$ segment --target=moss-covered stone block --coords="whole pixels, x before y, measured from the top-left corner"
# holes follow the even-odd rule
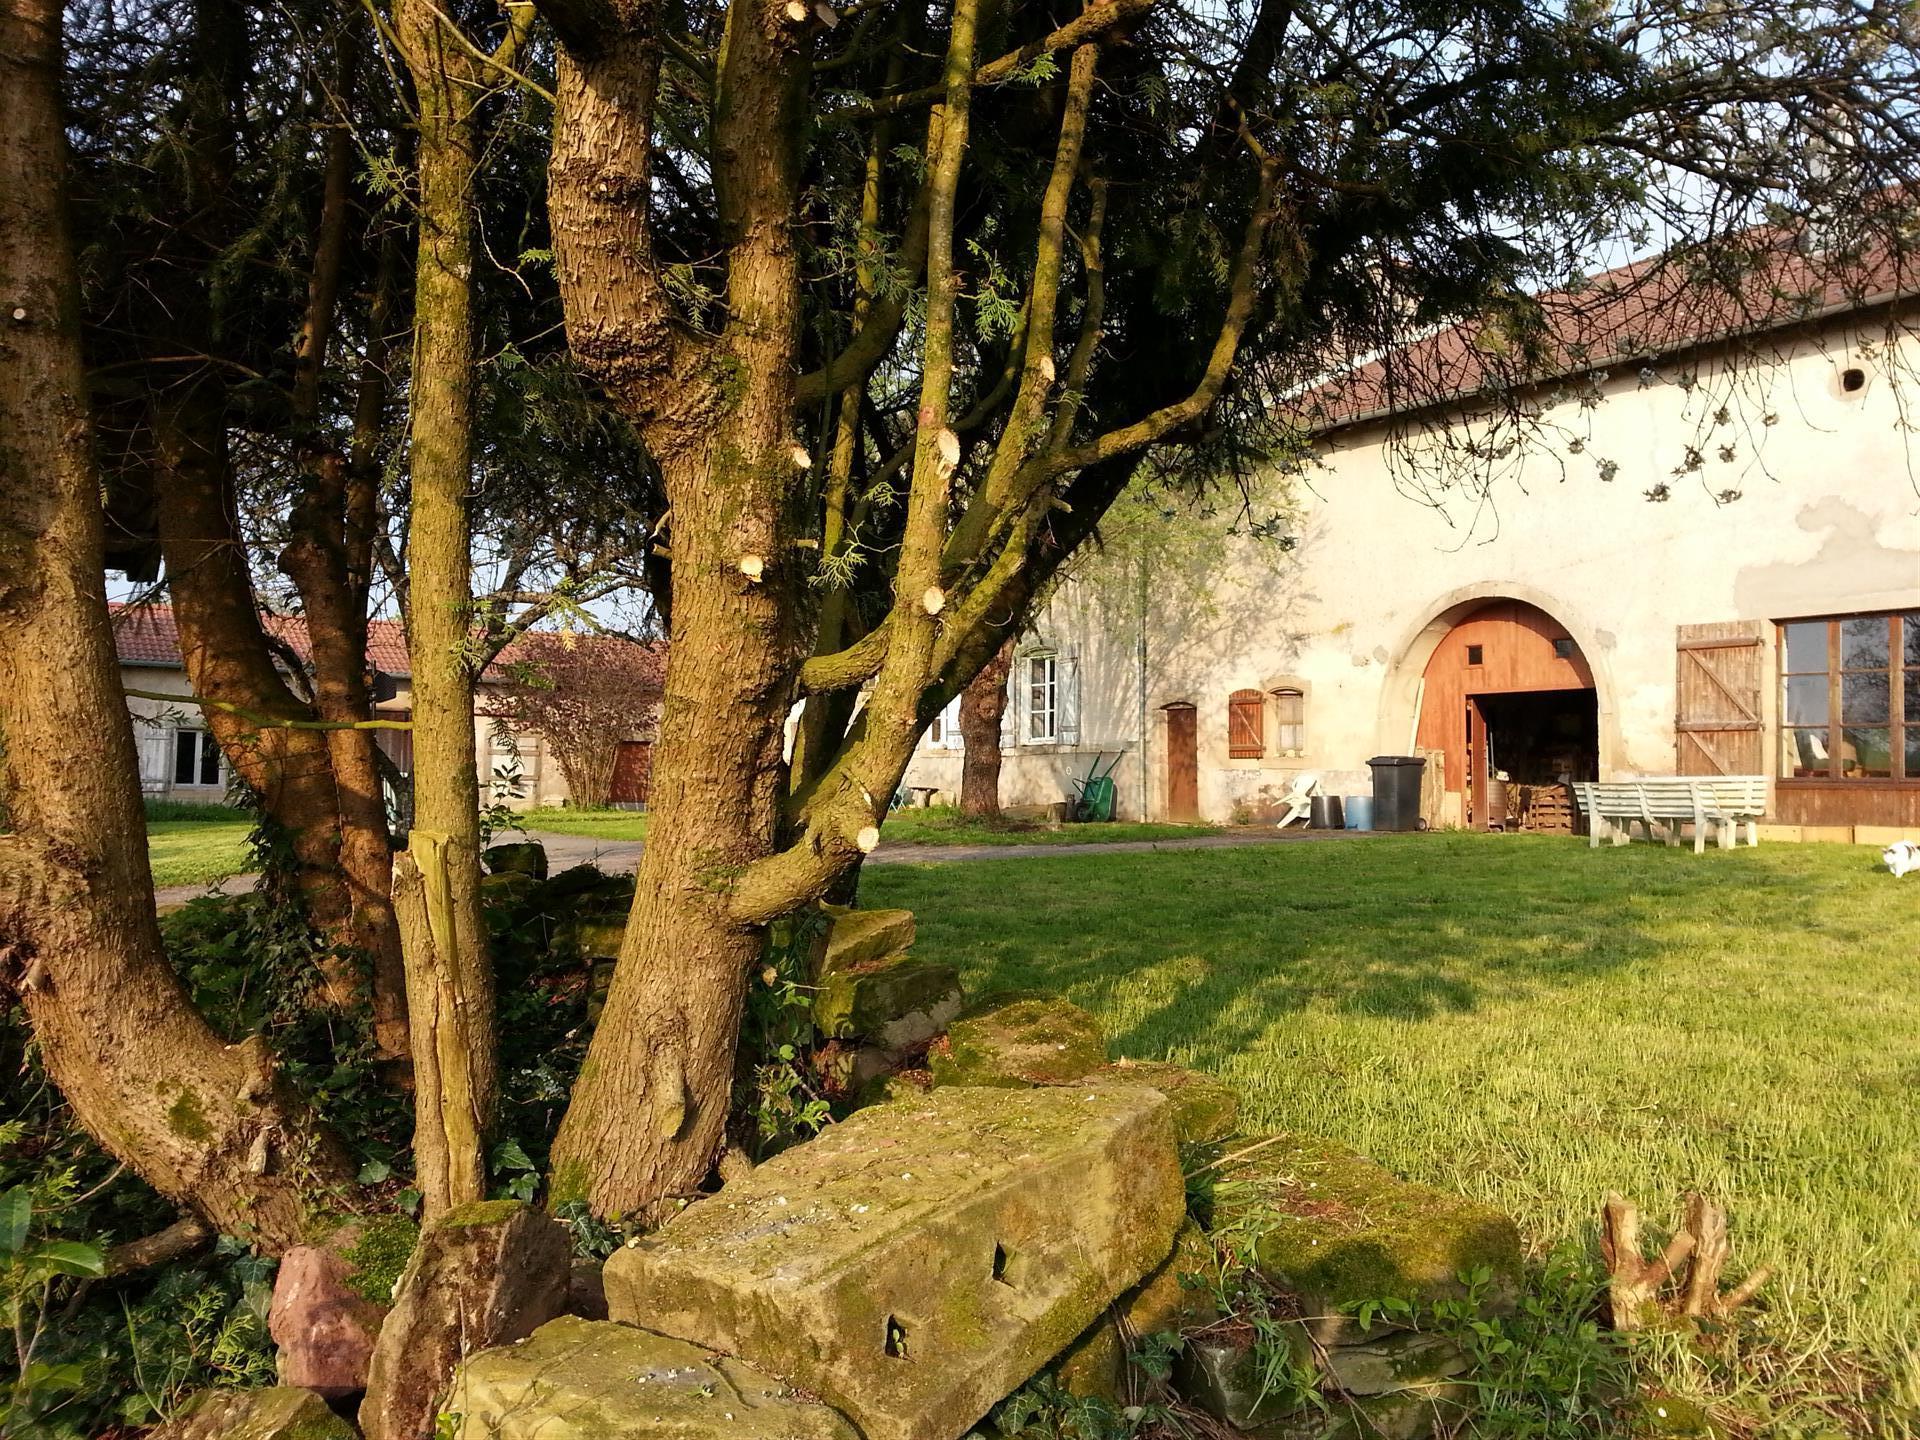
[[[548,1322],[517,1346],[484,1351],[470,1358],[459,1370],[444,1412],[455,1416],[459,1440],[859,1440],[848,1421],[827,1407],[794,1396],[778,1381],[740,1360],[715,1355],[694,1345],[632,1327],[567,1316]]]
[[[991,996],[968,1009],[929,1051],[929,1067],[935,1086],[992,1086],[1012,1088],[1042,1085],[1065,1085],[1086,1078],[1106,1063],[1106,1042],[1097,1021],[1086,1010],[1054,997],[1034,995]]]
[[[954,967],[898,954],[824,972],[814,995],[813,1015],[816,1026],[831,1039],[867,1038],[886,1049],[897,1050],[919,1045],[939,1034],[962,1008],[962,994],[958,974]]]
[[[1432,1435],[1456,1435],[1470,1416],[1473,1391],[1471,1385],[1443,1382],[1372,1397],[1332,1397],[1322,1406],[1306,1407],[1285,1418],[1251,1428],[1249,1440],[1425,1440]]]
[[[1111,1314],[1104,1313],[1048,1368],[1056,1381],[1067,1393],[1080,1397],[1101,1399],[1116,1405],[1124,1403],[1126,1350],[1118,1327]]]
[[[1470,1361],[1458,1345],[1443,1336],[1407,1331],[1352,1345],[1337,1346],[1324,1352],[1322,1366],[1327,1379],[1348,1395],[1365,1396],[1385,1394],[1456,1377],[1468,1368]]]
[[[1181,1227],[1171,1254],[1120,1303],[1127,1330],[1138,1337],[1183,1332],[1213,1323],[1220,1315],[1213,1285],[1219,1267],[1212,1243],[1197,1224],[1189,1219]]]
[[[1139,1083],[1157,1089],[1169,1099],[1177,1139],[1182,1143],[1218,1142],[1237,1131],[1240,1102],[1236,1090],[1209,1074],[1162,1062],[1143,1062],[1123,1059],[1098,1069],[1088,1077],[1088,1083]]]
[[[581,863],[555,874],[543,886],[543,895],[555,904],[570,900],[589,906],[618,906],[623,900],[630,903],[635,889],[635,877],[631,872],[619,873],[606,872],[589,863]],[[593,900],[582,900],[590,895]]]
[[[1286,1333],[1291,1345],[1286,1355],[1269,1356],[1256,1348],[1252,1332],[1244,1328],[1191,1336],[1176,1358],[1175,1381],[1178,1391],[1189,1403],[1237,1428],[1248,1429],[1286,1419],[1298,1411],[1313,1389],[1312,1350],[1302,1329],[1290,1326]]]
[[[1147,1088],[1131,1086],[1027,1090],[949,1088],[864,1110],[768,1161],[608,1260],[604,1273],[609,1315],[746,1359],[844,1410],[869,1440],[952,1440],[1060,1352],[1167,1255],[1185,1214],[1184,1187],[1164,1097]]]
[[[1308,1315],[1337,1328],[1356,1305],[1391,1297],[1423,1304],[1467,1295],[1466,1275],[1485,1270],[1489,1278],[1480,1293],[1488,1313],[1505,1313],[1517,1302],[1521,1276],[1521,1241],[1512,1219],[1492,1207],[1435,1188],[1406,1182],[1342,1146],[1316,1138],[1286,1135],[1259,1145],[1241,1139],[1223,1143],[1223,1153],[1248,1152],[1210,1172],[1211,1193],[1204,1218],[1213,1232],[1233,1231],[1243,1252],[1267,1281],[1300,1297]],[[1316,1330],[1322,1344],[1333,1337]]]
[[[587,915],[570,915],[556,927],[556,938],[576,949],[581,956],[590,959],[617,959],[626,929],[626,915]]]
[[[536,880],[546,880],[548,873],[548,858],[543,845],[535,841],[495,844],[482,851],[481,858],[484,867],[489,874],[516,873],[527,875]]]
[[[513,871],[483,875],[480,884],[482,900],[484,904],[515,904],[525,901],[538,890],[540,882],[529,874]]]
[[[253,1390],[221,1389],[204,1391],[177,1410],[169,1421],[150,1433],[149,1440],[358,1440],[358,1432],[348,1422],[338,1417],[316,1392],[293,1386],[277,1386]]]
[[[855,967],[902,953],[911,948],[915,937],[915,920],[911,911],[896,909],[863,910],[844,907],[826,907],[832,919],[824,953],[823,973]]]

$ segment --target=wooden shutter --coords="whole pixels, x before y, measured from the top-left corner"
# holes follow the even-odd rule
[[[1080,666],[1077,651],[1067,651],[1056,659],[1056,732],[1059,742],[1066,745],[1078,745],[1080,738]]]
[[[1241,690],[1233,693],[1228,700],[1228,721],[1229,753],[1231,758],[1260,758],[1264,756],[1264,696],[1258,690]]]
[[[1755,775],[1765,773],[1762,691],[1765,627],[1755,622],[1724,622],[1677,626],[1676,773],[1682,775]]]

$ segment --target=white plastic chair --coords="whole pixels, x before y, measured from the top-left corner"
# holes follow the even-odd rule
[[[1277,828],[1285,828],[1296,821],[1308,819],[1310,813],[1310,800],[1312,792],[1318,787],[1320,777],[1315,773],[1302,773],[1294,778],[1291,790],[1283,802],[1287,807],[1286,813],[1277,824]]]

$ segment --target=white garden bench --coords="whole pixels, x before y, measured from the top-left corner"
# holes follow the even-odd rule
[[[1668,845],[1679,844],[1681,825],[1692,822],[1695,853],[1703,853],[1709,832],[1714,832],[1722,849],[1736,846],[1743,824],[1749,845],[1757,845],[1757,822],[1767,807],[1767,781],[1765,776],[1649,778],[1607,782],[1576,782],[1573,787],[1581,810],[1589,817],[1590,845],[1597,848],[1605,837],[1617,845],[1629,843],[1633,824],[1642,824],[1650,841],[1658,825]]]

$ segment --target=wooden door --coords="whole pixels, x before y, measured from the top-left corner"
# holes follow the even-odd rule
[[[1766,773],[1762,711],[1763,638],[1755,622],[1724,622],[1677,626],[1676,743],[1676,773],[1682,775],[1754,775]]]
[[[652,743],[643,741],[621,741],[618,747],[609,794],[609,802],[615,804],[644,804],[648,797]]]
[[[1465,720],[1468,811],[1467,821],[1470,828],[1488,829],[1488,792],[1487,735],[1484,717],[1476,699],[1470,696],[1466,700],[1466,715]]]
[[[1193,821],[1199,819],[1198,802],[1197,709],[1189,704],[1176,704],[1165,707],[1167,737],[1167,816],[1173,821]]]

